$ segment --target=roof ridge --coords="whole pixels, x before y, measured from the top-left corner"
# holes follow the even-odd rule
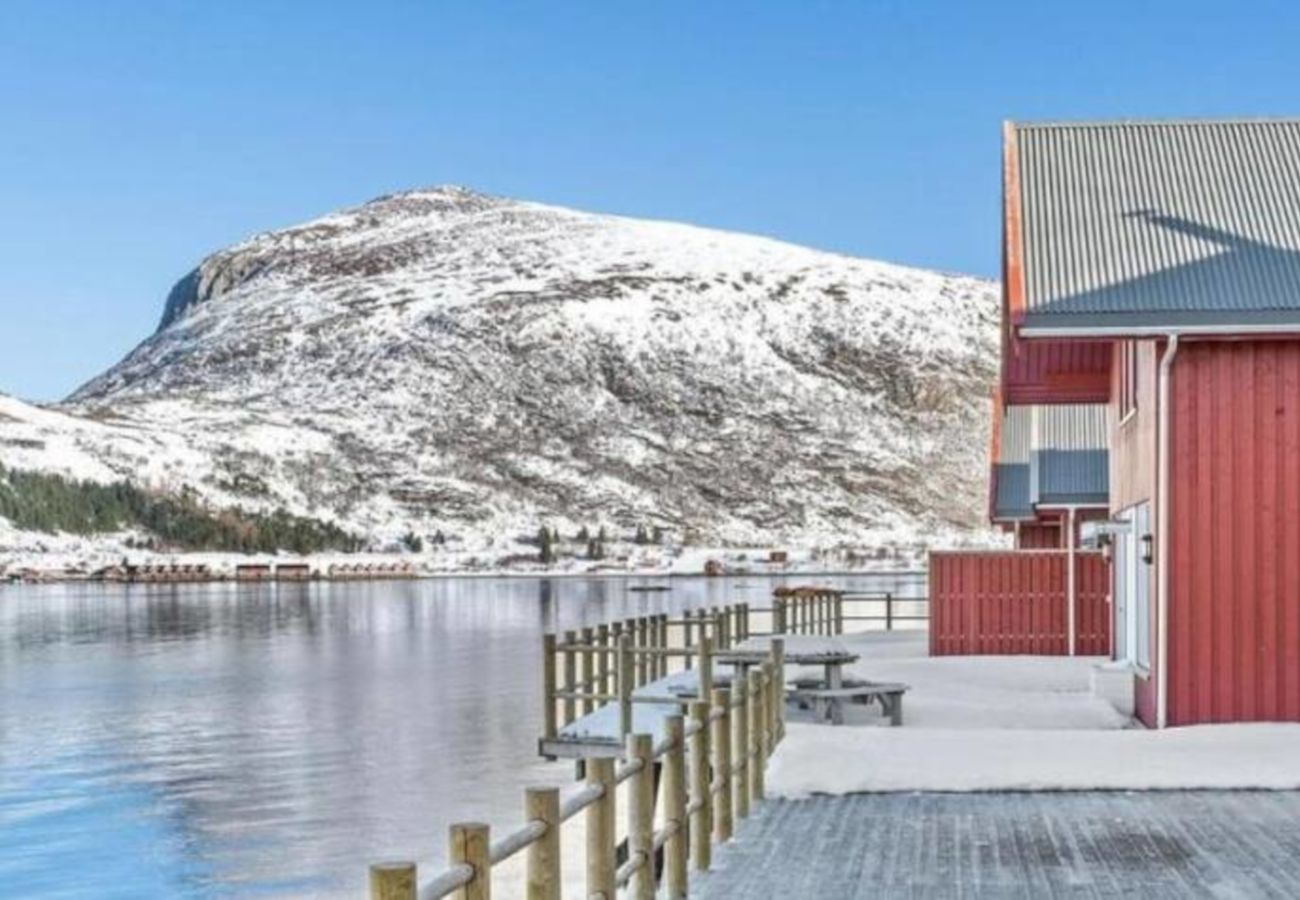
[[[1030,121],[1008,120],[1008,124],[1017,131],[1025,130],[1070,129],[1092,129],[1134,127],[1186,127],[1244,125],[1300,125],[1300,116],[1259,116],[1255,117],[1239,116],[1240,117],[1170,118],[1163,119],[1146,118],[1091,120],[1052,120]]]

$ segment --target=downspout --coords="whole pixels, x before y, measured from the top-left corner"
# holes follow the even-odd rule
[[[1068,609],[1068,656],[1076,656],[1077,632],[1077,597],[1076,574],[1075,517],[1075,509],[1072,505],[1067,511],[1065,524],[1067,531],[1066,545],[1068,554],[1067,563],[1068,595],[1067,599]]]
[[[1157,621],[1158,644],[1157,651],[1157,728],[1164,728],[1167,724],[1168,690],[1168,629],[1169,575],[1168,571],[1169,519],[1170,372],[1179,346],[1179,334],[1171,333],[1159,364],[1158,389],[1157,510],[1156,561]]]

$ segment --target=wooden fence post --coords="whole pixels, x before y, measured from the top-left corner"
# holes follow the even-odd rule
[[[785,601],[783,597],[778,596],[774,596],[773,600],[772,615],[773,619],[772,626],[772,632],[775,634],[785,634],[787,629],[785,613]]]
[[[772,730],[774,721],[773,712],[773,668],[770,657],[761,664],[762,683],[761,713],[763,720],[763,758],[766,759],[770,755],[774,742],[774,738]]]
[[[369,900],[417,900],[417,865],[409,862],[389,862],[370,865],[369,871]]]
[[[627,634],[620,634],[618,641],[617,664],[618,673],[617,682],[617,692],[619,697],[620,733],[625,738],[631,734],[633,715],[632,693],[635,674],[634,665],[635,661],[631,649],[631,636]]]
[[[734,791],[734,815],[738,820],[749,816],[749,777],[748,773],[749,761],[748,693],[746,679],[737,675],[733,682],[733,700],[734,734],[732,744],[732,779]]]
[[[616,651],[620,643],[620,638],[624,632],[624,623],[621,621],[615,621],[610,624],[610,647]],[[618,668],[617,655],[615,655],[615,662],[613,668],[613,680],[611,693],[617,693],[617,682],[619,670]]]
[[[714,641],[712,637],[707,635],[702,635],[700,641],[697,652],[698,656],[698,696],[704,698],[709,696],[713,688],[713,661]]]
[[[546,833],[528,848],[526,860],[526,900],[561,900],[561,829],[559,789],[551,787],[535,787],[526,789],[525,800],[525,822],[540,821],[546,825]]]
[[[597,644],[602,650],[596,654],[596,659],[598,692],[606,694],[612,693],[609,681],[610,668],[608,650],[610,646],[609,637],[609,629],[607,624],[599,624],[596,629]]]
[[[600,799],[587,807],[585,820],[587,853],[587,896],[598,896],[605,900],[616,900],[616,800],[615,761],[610,758],[593,758],[586,761],[588,785],[602,785],[603,793]]]
[[[581,675],[583,686],[583,692],[588,694],[603,693],[603,686],[598,686],[596,682],[595,667],[595,652],[592,648],[594,639],[593,630],[589,627],[583,627],[580,633],[580,639],[583,645],[588,648],[582,653],[581,670]],[[596,702],[591,699],[584,699],[581,703],[582,714],[587,715],[596,708]]]
[[[542,677],[543,699],[543,737],[549,739],[555,738],[557,733],[557,713],[555,700],[556,682],[555,650],[556,639],[554,634],[544,634],[542,641],[542,658],[543,670]]]
[[[491,867],[489,855],[490,841],[490,827],[483,823],[458,823],[451,826],[449,844],[451,865],[466,864],[474,870],[471,881],[453,895],[458,900],[491,900]]]
[[[693,625],[690,611],[688,610],[682,612],[683,642],[683,648],[689,651],[694,646],[693,639]],[[688,653],[685,658],[685,668],[690,670],[693,666],[693,657]]]
[[[707,871],[711,864],[711,844],[713,798],[710,782],[710,704],[707,699],[694,701],[690,707],[692,721],[699,726],[692,743],[690,759],[691,801],[695,806],[690,825],[691,853],[696,871]]]
[[[785,659],[785,641],[781,638],[772,638],[771,643],[771,649],[775,682],[773,694],[773,730],[776,743],[784,737],[785,729],[785,683],[784,679]]]
[[[564,632],[564,643],[570,647],[563,652],[563,662],[562,667],[564,688],[565,692],[571,694],[577,690],[576,653],[571,647],[576,641],[576,633],[572,630]],[[563,725],[567,725],[576,719],[576,708],[575,701],[571,696],[564,699],[563,704]]]
[[[842,593],[837,593],[834,598],[835,618],[835,634],[840,635],[844,635],[844,597]]]
[[[668,650],[668,617],[666,613],[661,613],[656,618],[657,639],[656,644],[660,650]],[[657,658],[658,666],[657,677],[662,678],[668,676],[669,656],[661,654]]]
[[[886,631],[893,631],[893,603],[892,592],[886,592],[885,598],[886,614]]]
[[[629,781],[628,846],[629,862],[641,855],[643,861],[629,882],[630,896],[634,900],[654,900],[655,888],[655,867],[653,842],[655,791],[653,749],[653,738],[647,734],[633,734],[628,736],[626,757],[629,761],[640,760],[642,765]]]
[[[664,821],[666,829],[676,824],[675,832],[666,838],[664,845],[664,876],[666,897],[670,900],[681,900],[688,895],[688,835],[689,823],[687,815],[686,753],[683,717],[679,714],[667,717],[665,721],[665,736],[670,743],[665,759],[663,774],[664,798]]]
[[[633,622],[634,647],[638,649],[644,649],[648,647],[649,643],[647,636],[648,631],[646,617],[639,617]],[[650,654],[644,653],[638,653],[636,659],[637,686],[643,685],[648,682]]]
[[[714,778],[720,782],[714,825],[716,839],[720,844],[731,839],[733,827],[733,792],[732,783],[733,777],[731,745],[732,718],[731,713],[731,692],[725,689],[714,689],[711,696],[711,706],[721,711],[721,716],[713,722],[713,738]]]
[[[764,674],[760,666],[749,671],[747,689],[749,701],[749,710],[751,743],[749,767],[750,796],[755,805],[764,798],[765,726],[764,708],[767,704],[764,686]]]

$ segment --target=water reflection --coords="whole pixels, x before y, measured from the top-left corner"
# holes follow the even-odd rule
[[[458,819],[487,817],[506,825],[516,818],[520,786],[537,774],[539,634],[547,627],[576,628],[623,614],[660,612],[742,600],[764,605],[774,580],[675,579],[669,592],[637,593],[622,579],[452,579],[435,581],[282,584],[17,586],[0,589],[0,894],[104,897],[193,896],[252,892],[284,895],[357,893],[367,860],[399,856],[439,862],[446,825]],[[875,587],[873,578],[837,579],[845,587]]]

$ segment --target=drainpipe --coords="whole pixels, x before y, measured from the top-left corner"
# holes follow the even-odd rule
[[[1170,373],[1179,345],[1179,334],[1171,333],[1159,364],[1158,387],[1158,424],[1156,561],[1157,623],[1158,642],[1157,653],[1157,728],[1164,728],[1167,724],[1168,687],[1168,605],[1169,489]]]
[[[1067,559],[1067,568],[1068,640],[1068,654],[1072,656],[1076,655],[1077,613],[1076,614],[1077,601],[1075,545],[1075,507],[1069,507],[1066,514],[1066,524],[1067,534],[1066,545],[1068,554]]]

